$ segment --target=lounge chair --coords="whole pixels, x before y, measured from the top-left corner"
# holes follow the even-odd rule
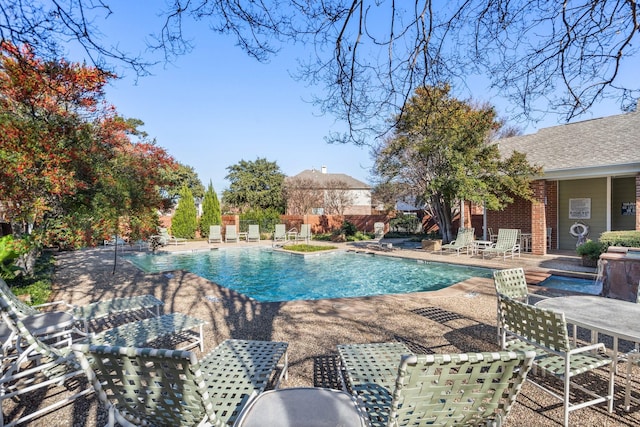
[[[226,225],[225,234],[225,242],[227,243],[231,241],[234,242],[238,243],[240,241],[238,232],[237,231],[236,225]]]
[[[301,224],[300,228],[300,232],[296,235],[295,240],[298,241],[304,241],[307,243],[312,239],[311,226],[310,224]]]
[[[475,236],[474,232],[474,228],[460,228],[458,232],[457,236],[455,240],[447,244],[442,245],[440,251],[441,255],[444,251],[455,251],[457,255],[460,255],[461,250],[465,250],[468,255],[473,249],[473,244]]]
[[[194,353],[180,350],[80,345],[76,344],[72,348],[94,388],[99,399],[107,408],[109,415],[108,425],[112,426],[117,422],[123,425],[152,425],[167,426],[190,425],[231,425],[245,405],[256,395],[262,392],[272,379],[273,374],[280,368],[280,375],[275,379],[277,384],[287,371],[287,343],[266,341],[225,340],[211,352],[198,361]]]
[[[221,225],[211,225],[209,231],[208,243],[222,243]]]
[[[501,424],[509,413],[514,402],[531,367],[536,352],[514,352],[510,351],[478,353],[414,355],[407,348],[402,355],[404,345],[399,343],[363,344],[338,346],[348,387],[361,402],[367,413],[372,426],[402,426],[433,425],[444,426]]]
[[[278,241],[284,242],[287,240],[287,236],[286,225],[284,224],[276,224],[275,226],[275,230],[273,236],[273,241],[276,242],[280,242]]]
[[[561,395],[545,386],[543,381],[539,383],[529,379],[533,384],[563,402],[565,427],[569,426],[569,413],[584,407],[606,402],[610,414],[613,410],[614,374],[611,357],[607,353],[603,342],[577,347],[571,345],[567,331],[567,325],[564,314],[521,302],[502,295],[498,295],[499,312],[501,316],[500,322],[502,326],[501,348],[516,351],[535,351],[537,355],[534,364],[534,369],[538,369],[563,381],[563,391]],[[608,386],[605,393],[599,395],[597,392],[605,389],[596,386],[590,382],[584,386],[575,382],[579,375],[608,366]],[[577,397],[571,390],[571,386],[583,392],[580,397],[588,396],[592,399],[576,403],[571,402],[570,397]]]
[[[65,396],[59,393],[55,397],[42,402],[35,411],[27,413],[6,413],[7,417],[11,416],[16,417],[10,420],[5,420],[5,412],[0,410],[0,425],[14,425],[24,423],[64,406],[83,396],[93,392],[93,388],[83,386],[84,382],[79,380],[83,379],[85,375],[68,346],[57,348],[36,337],[26,325],[21,320],[14,309],[4,299],[0,297],[0,309],[4,328],[8,328],[12,336],[9,340],[15,342],[7,351],[2,358],[2,370],[0,376],[0,407],[5,400],[13,400],[18,401],[28,395],[27,399],[31,399],[35,396],[44,396],[50,386],[65,384],[73,391]]]
[[[505,261],[508,253],[512,259],[517,252],[519,258],[520,256],[520,246],[518,242],[519,236],[519,229],[499,229],[496,242],[489,247],[482,250],[483,260],[485,255],[494,254],[498,255],[502,254]]]
[[[178,245],[179,244],[183,244],[188,240],[184,238],[178,238],[173,236],[169,234],[168,230],[165,228],[160,228],[158,235],[151,236],[150,239],[157,240],[160,245],[164,246],[170,244]]]
[[[38,335],[50,335],[55,328],[63,329],[80,322],[84,333],[89,333],[89,322],[127,313],[148,316],[158,316],[164,303],[151,295],[143,295],[110,299],[97,302],[82,306],[76,306],[63,301],[55,301],[33,307],[28,305],[19,299],[11,290],[4,280],[0,279],[0,299],[6,302],[16,313],[18,317],[32,319],[25,323],[34,322],[41,326],[41,332],[31,331]],[[62,305],[66,309],[61,312],[41,312],[36,308]]]
[[[259,225],[255,224],[250,224],[248,227],[247,238],[246,236],[247,242],[252,241],[260,241],[260,236]]]

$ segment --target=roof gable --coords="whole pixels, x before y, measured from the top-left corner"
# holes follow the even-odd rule
[[[502,156],[507,157],[514,151],[525,153],[529,162],[543,167],[545,176],[560,171],[592,169],[594,172],[615,169],[629,173],[640,172],[640,112],[634,112],[541,129],[533,134],[507,138],[497,141]]]
[[[371,188],[369,185],[350,176],[345,174],[324,173],[315,169],[305,170],[294,176],[287,178],[290,179],[308,179],[318,183],[325,188],[327,183],[338,181],[344,182],[350,189],[365,189],[369,190]]]

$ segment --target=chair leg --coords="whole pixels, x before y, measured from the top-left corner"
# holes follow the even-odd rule
[[[565,374],[564,379],[564,400],[563,404],[564,408],[564,427],[569,427],[569,408],[570,402],[569,398],[570,386],[570,378],[568,374]],[[568,370],[564,371],[567,372]]]

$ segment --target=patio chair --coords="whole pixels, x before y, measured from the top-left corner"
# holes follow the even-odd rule
[[[563,402],[564,413],[563,422],[565,427],[569,426],[569,412],[604,402],[608,403],[608,412],[613,413],[614,373],[611,357],[607,355],[604,343],[598,343],[577,347],[571,345],[567,331],[567,325],[564,314],[520,302],[503,295],[498,295],[499,310],[502,325],[501,348],[516,351],[535,351],[537,355],[534,364],[534,369],[538,369],[563,381],[563,392],[559,393],[529,378],[531,383]],[[593,384],[584,386],[575,382],[576,377],[599,368],[608,367],[609,375],[607,391],[605,395],[598,394]],[[579,389],[592,399],[577,403],[571,401],[571,387]]]
[[[300,228],[300,232],[296,235],[295,240],[298,241],[304,241],[307,243],[312,239],[311,226],[310,224],[301,224]]]
[[[631,395],[632,381],[633,376],[632,373],[632,369],[634,365],[638,365],[640,362],[640,343],[635,343],[634,349],[628,352],[619,359],[627,360],[627,369],[625,379],[625,395],[624,406],[626,411],[630,411],[630,404],[632,399]],[[636,294],[636,303],[640,305],[640,281],[639,281]]]
[[[236,225],[226,225],[225,232],[225,242],[227,243],[231,241],[234,242],[238,243],[240,241],[238,232],[237,231]]]
[[[75,344],[72,348],[95,389],[100,402],[106,406],[109,414],[108,426],[113,426],[117,422],[123,425],[150,425],[167,426],[190,425],[231,425],[248,402],[266,388],[275,372],[280,368],[276,383],[287,373],[287,343],[266,341],[225,340],[212,351],[198,361],[194,353],[180,350],[101,346],[94,346]],[[278,363],[284,358],[283,365]]]
[[[80,332],[85,334],[89,332],[89,324],[93,321],[127,313],[133,314],[157,316],[160,314],[160,310],[164,303],[151,295],[144,295],[116,298],[100,301],[82,306],[76,306],[61,300],[47,303],[36,306],[29,306],[18,298],[12,291],[4,280],[0,278],[0,300],[4,300],[6,304],[10,305],[19,317],[23,319],[29,317],[29,321],[24,321],[28,325],[40,326],[37,330],[31,329],[33,333],[39,336],[50,335],[57,329],[71,328],[78,322],[82,328]],[[58,305],[64,306],[67,310],[54,312],[41,312],[37,308],[50,307]]]
[[[518,242],[519,234],[519,229],[499,229],[496,242],[491,246],[482,251],[483,258],[484,260],[485,255],[492,254],[498,255],[502,254],[505,261],[508,253],[512,259],[517,252],[519,258],[520,256],[520,246]]]
[[[441,255],[444,251],[455,251],[457,255],[460,255],[461,250],[465,250],[468,255],[472,247],[475,236],[475,232],[474,228],[460,228],[458,232],[457,236],[455,240],[447,244],[442,245],[440,251]]]
[[[493,272],[494,283],[496,294],[508,297],[528,304],[533,303],[530,299],[531,294],[529,292],[524,269],[522,267],[509,269],[497,270]],[[502,331],[500,307],[500,304],[497,304],[497,323],[498,343],[501,342]],[[545,299],[549,297],[540,295],[535,295],[535,299]],[[574,337],[576,335],[574,330]]]
[[[369,345],[342,346],[343,367],[349,388],[361,402],[366,411],[372,426],[386,426],[390,427],[428,425],[446,426],[469,425],[500,425],[508,415],[532,364],[535,352],[508,352],[414,355],[407,351],[400,355],[403,344],[389,342],[390,346],[373,344]],[[372,354],[367,354],[366,349],[374,350]]]
[[[168,230],[165,228],[159,228],[159,234],[151,236],[150,239],[154,239],[158,241],[163,246],[170,244],[178,245],[179,244],[184,244],[188,239],[175,237],[169,234]]]
[[[251,241],[258,242],[260,241],[260,236],[259,225],[255,224],[250,224],[248,227],[247,238],[246,236],[247,242]]]
[[[77,398],[93,392],[91,385],[85,387],[83,381],[76,381],[79,377],[84,378],[85,375],[68,346],[59,348],[50,345],[34,335],[29,328],[21,320],[11,305],[7,304],[6,299],[0,298],[0,309],[4,327],[9,329],[11,335],[15,342],[2,359],[2,369],[0,379],[0,405],[3,409],[0,413],[0,425],[14,425],[24,423],[71,403]],[[71,391],[68,395],[56,400],[52,397],[40,402],[32,412],[21,412],[17,411],[5,412],[4,402],[10,400],[14,401],[24,399],[26,395],[43,396],[49,387],[64,384]],[[5,415],[14,417],[5,424]],[[58,397],[62,394],[58,393],[51,396]]]
[[[221,225],[210,225],[208,241],[208,243],[222,243]]]
[[[275,230],[273,236],[273,241],[276,242],[280,242],[278,241],[284,242],[287,240],[287,236],[286,225],[284,224],[276,224],[275,226]]]

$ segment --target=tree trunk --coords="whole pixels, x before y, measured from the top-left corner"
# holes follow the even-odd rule
[[[448,243],[455,239],[456,235],[453,232],[451,209],[447,204],[447,203],[437,196],[433,196],[431,199],[431,205],[434,213],[435,219],[439,227],[442,237],[443,243]]]

